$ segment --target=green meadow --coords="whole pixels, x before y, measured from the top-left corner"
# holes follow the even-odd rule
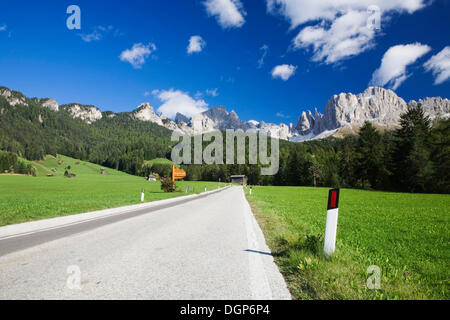
[[[215,182],[197,182],[177,181],[177,192],[171,193],[166,193],[161,190],[159,181],[148,181],[143,178],[106,168],[107,174],[101,174],[101,166],[67,157],[58,154],[57,158],[49,156],[43,161],[33,162],[37,170],[37,176],[0,175],[0,226],[34,220],[85,212],[139,203],[142,189],[145,189],[145,201],[147,202],[203,192],[205,187],[209,190],[217,189],[219,184]],[[69,172],[75,174],[75,178],[66,178],[64,174],[66,166],[70,166]],[[189,186],[189,192],[186,194],[186,186]]]
[[[340,196],[336,251],[330,260],[323,255],[323,237],[325,225],[328,188],[296,187],[261,187],[255,186],[251,195],[246,190],[246,195],[262,228],[269,246],[294,298],[299,299],[449,299],[450,251],[450,195],[426,194],[412,194],[342,189]],[[370,265],[376,265],[381,269],[380,289],[369,289],[366,284],[368,279],[372,274],[366,273]]]

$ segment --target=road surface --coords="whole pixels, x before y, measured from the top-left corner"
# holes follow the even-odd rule
[[[100,219],[39,232],[0,239],[0,299],[290,299],[290,295],[266,245],[262,233],[251,212],[241,187],[232,187],[227,189],[195,199],[170,206],[124,213],[122,218],[116,218],[109,221]]]

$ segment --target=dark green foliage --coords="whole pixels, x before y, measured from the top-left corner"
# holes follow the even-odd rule
[[[350,136],[343,139],[330,138],[299,143],[280,140],[279,171],[273,176],[261,176],[261,164],[250,164],[246,151],[246,164],[195,164],[181,166],[187,173],[185,180],[221,181],[230,182],[230,175],[242,174],[247,176],[249,185],[274,185],[348,187],[415,192],[450,192],[450,119],[441,119],[432,124],[424,114],[419,104],[402,115],[399,129],[394,132],[381,133],[369,122],[365,123],[358,136]],[[170,141],[171,131],[155,124],[134,119],[130,113],[121,113],[114,116],[109,112],[103,112],[103,118],[89,125],[78,119],[73,119],[64,106],[58,113],[41,106],[36,99],[26,99],[28,106],[20,105],[12,106],[0,95],[0,149],[30,160],[40,160],[46,155],[62,154],[133,174],[146,176],[153,172],[162,177],[171,177],[171,164],[157,162],[149,165],[146,160],[170,157],[171,149],[177,142]],[[0,169],[17,172],[32,173],[32,168],[12,159],[5,160],[9,155],[0,157]],[[211,143],[203,140],[203,150]],[[224,163],[226,158],[226,151],[224,138]],[[269,150],[271,145],[269,137],[268,142]],[[249,142],[246,138],[247,151]]]
[[[149,173],[157,173],[159,176],[164,177],[171,177],[172,168],[172,164],[166,163],[154,163],[150,168]]]
[[[161,178],[160,179],[161,185],[161,189],[165,192],[173,192],[176,190],[176,186],[174,182],[173,184],[171,178],[167,177],[163,177]]]
[[[380,133],[376,129],[370,122],[366,121],[360,130],[359,137],[356,148],[355,162],[356,176],[359,185],[364,188],[379,188],[381,185],[380,177],[382,177],[385,172],[383,160],[383,156],[384,150]]]
[[[431,122],[429,118],[425,116],[420,104],[414,108],[410,108],[406,113],[402,115],[400,120],[401,128],[395,132],[394,149],[393,157],[394,159],[394,182],[397,188],[404,191],[415,192],[424,192],[432,189],[433,165],[430,158],[431,144],[430,136],[431,130]]]
[[[450,119],[445,120],[438,120],[436,124],[431,131],[431,157],[434,167],[434,171],[432,179],[435,183],[434,190],[441,192],[450,193]]]
[[[170,130],[152,123],[134,120],[128,113],[119,114],[112,118],[106,112],[103,118],[90,125],[78,119],[73,119],[63,107],[58,113],[42,107],[33,99],[26,99],[28,106],[22,105],[11,106],[4,97],[0,96],[0,146],[1,150],[9,151],[30,160],[41,160],[46,154],[55,156],[59,153],[79,159],[86,160],[133,174],[141,174],[143,160],[169,156],[172,144],[170,140]]]
[[[402,115],[399,129],[393,132],[380,133],[370,122],[365,122],[357,136],[349,136],[343,139],[331,138],[300,143],[293,143],[280,140],[280,148],[279,171],[273,176],[260,176],[260,165],[189,165],[183,166],[187,173],[187,180],[229,181],[229,176],[235,174],[245,174],[249,179],[248,184],[273,185],[345,187],[398,191],[450,193],[450,119],[439,119],[432,125],[419,106]]]
[[[34,175],[36,174],[35,169],[31,165],[24,162],[18,158],[16,154],[8,152],[0,151],[0,173],[4,173],[29,174]]]

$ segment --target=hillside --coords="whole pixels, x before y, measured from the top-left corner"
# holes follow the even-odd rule
[[[379,87],[369,87],[360,94],[346,93],[335,94],[327,101],[323,114],[316,109],[312,111],[303,111],[298,118],[296,124],[291,123],[287,124],[283,123],[277,124],[254,120],[246,121],[241,120],[234,110],[228,112],[224,106],[210,108],[189,118],[181,113],[177,113],[174,120],[167,118],[164,114],[156,112],[149,102],[142,103],[135,109],[128,112],[116,113],[109,111],[102,111],[95,106],[72,103],[59,106],[56,100],[48,98],[42,99],[35,98],[29,99],[19,92],[0,86],[0,97],[4,97],[11,106],[28,105],[34,103],[54,112],[62,114],[73,119],[77,119],[94,126],[104,123],[112,119],[118,119],[119,123],[123,123],[125,119],[135,124],[140,123],[145,127],[157,127],[190,135],[199,134],[220,130],[234,129],[251,130],[261,132],[275,138],[297,142],[321,139],[331,136],[340,137],[356,134],[361,126],[367,121],[384,130],[393,130],[399,126],[400,116],[410,109],[421,103],[426,115],[433,119],[440,117],[446,118],[450,117],[450,99],[439,97],[426,97],[417,101],[412,100],[407,103],[393,91]]]
[[[171,193],[166,193],[161,190],[159,181],[148,181],[143,178],[131,175],[112,169],[106,169],[107,174],[101,174],[101,166],[65,156],[58,155],[55,157],[47,155],[43,161],[32,161],[31,163],[37,170],[37,176],[0,175],[0,226],[34,220],[54,217],[139,203],[142,189],[145,189],[145,201],[152,201],[181,196],[204,191],[205,187],[209,190],[218,188],[218,182],[193,182],[177,181],[177,192]],[[64,173],[67,166],[70,166],[69,172],[76,175],[72,178],[65,178]],[[189,185],[189,193],[185,192]],[[54,176],[47,177],[48,173]]]
[[[51,104],[49,99],[26,98],[20,92],[8,91],[5,98],[5,88],[0,88],[0,149],[18,154],[20,156],[29,160],[41,160],[46,155],[63,154],[134,174],[138,174],[143,161],[159,157],[167,157],[170,153],[171,144],[170,137],[171,131],[154,123],[138,121],[127,114],[118,114],[113,117],[105,116],[91,124],[83,121],[87,118],[76,118],[63,106],[59,107],[59,111],[55,112],[56,106]]]

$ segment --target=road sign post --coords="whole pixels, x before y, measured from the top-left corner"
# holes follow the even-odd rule
[[[326,256],[330,258],[334,254],[335,248],[337,229],[338,213],[339,195],[340,189],[338,188],[329,190],[327,212],[324,241],[324,252]]]
[[[142,189],[141,196],[141,202],[144,202],[145,193],[144,189]]]
[[[173,187],[175,184],[175,180],[180,179],[182,179],[186,176],[186,172],[182,169],[175,168],[174,164],[172,167],[172,181]],[[175,187],[174,188],[175,190]]]

